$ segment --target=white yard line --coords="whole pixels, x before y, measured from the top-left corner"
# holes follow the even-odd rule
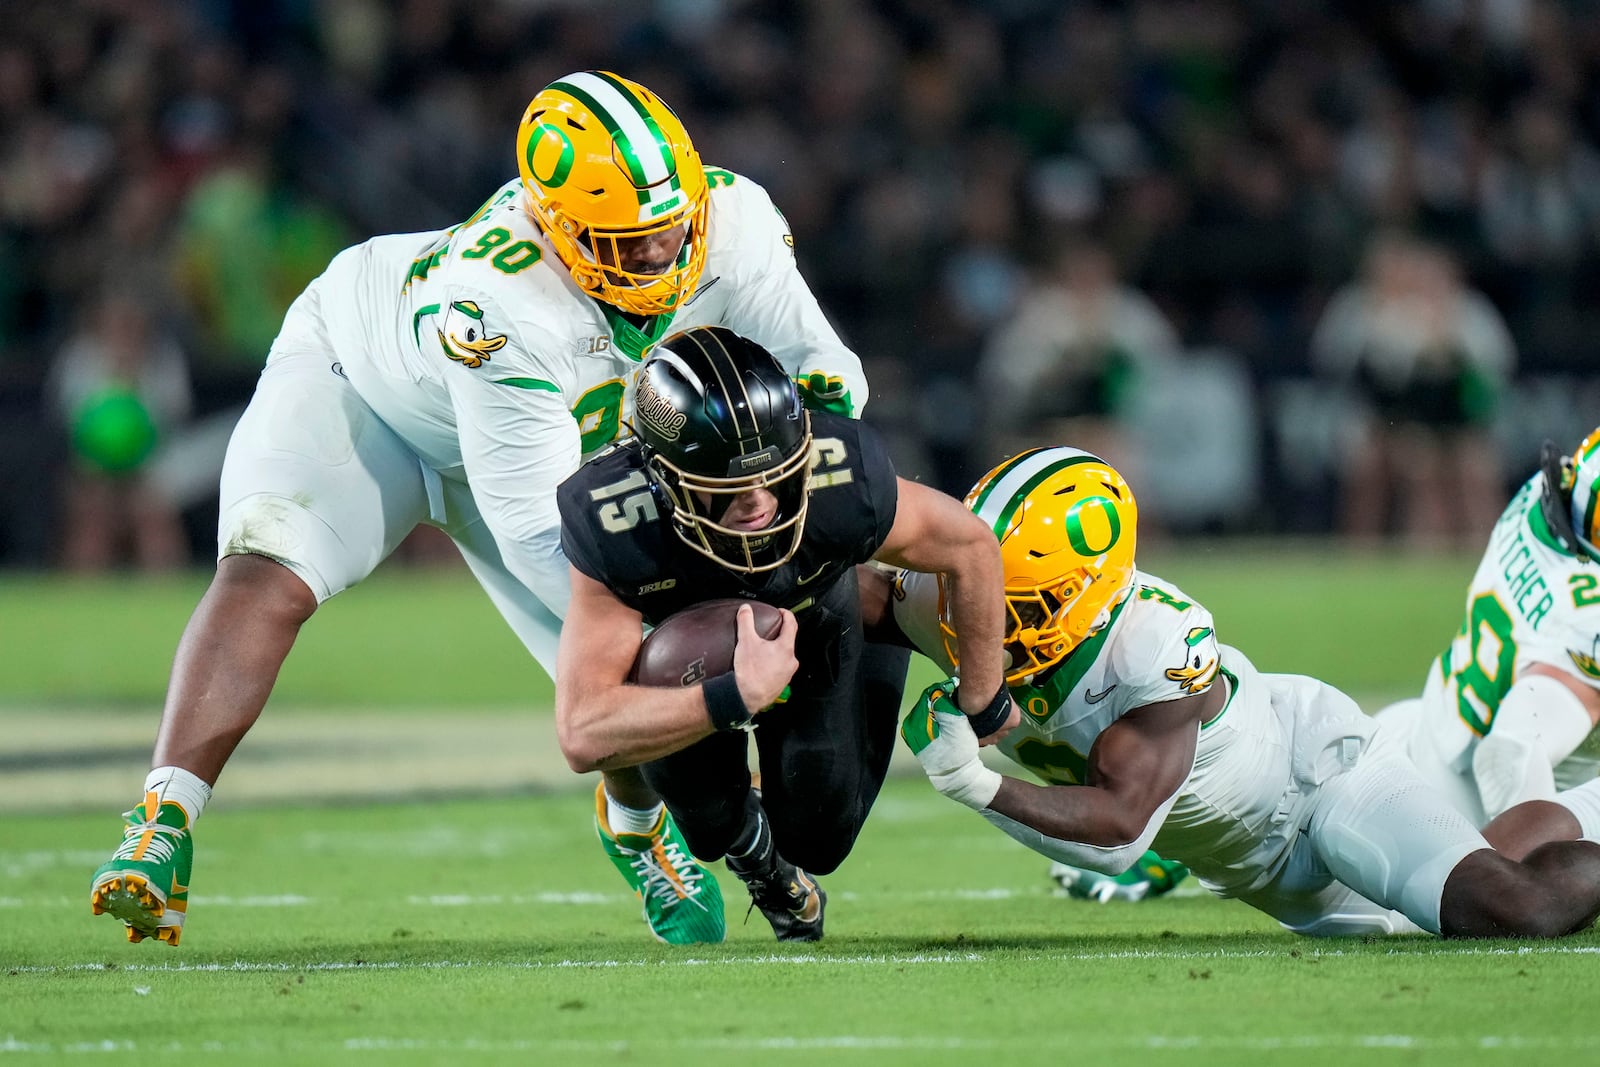
[[[520,905],[613,905],[635,901],[633,894],[584,891],[565,892],[544,891],[533,893],[505,894],[455,894],[409,895],[403,898],[405,904],[429,907],[466,907]],[[898,894],[905,899],[937,901],[986,901],[1056,897],[1066,900],[1066,894],[1048,885],[1023,889],[991,888],[923,890]],[[315,905],[329,906],[337,904],[338,900],[324,900],[299,894],[243,896],[192,894],[191,907],[297,907]],[[0,896],[0,908],[81,907],[82,901],[78,897],[57,896],[29,898]],[[841,902],[867,900],[871,895],[847,890],[830,893],[830,898]],[[1173,896],[1206,895],[1202,889],[1191,894],[1179,888]],[[372,904],[372,898],[364,897],[363,906]],[[1093,906],[1091,902],[1079,902],[1083,906]]]
[[[379,1036],[332,1038],[325,1041],[206,1041],[105,1039],[97,1041],[52,1042],[19,1040],[11,1034],[0,1038],[0,1054],[123,1054],[136,1052],[215,1055],[229,1053],[289,1051],[408,1052],[533,1052],[579,1054],[653,1052],[661,1049],[774,1052],[831,1050],[904,1051],[990,1050],[1036,1047],[1036,1038],[1003,1034],[985,1038],[879,1035],[772,1036],[685,1038],[646,1041],[467,1037],[438,1039]],[[1322,1049],[1425,1051],[1503,1050],[1508,1051],[1578,1052],[1600,1048],[1600,1035],[1532,1036],[1515,1035],[1435,1036],[1400,1034],[1290,1034],[1241,1037],[1088,1032],[1071,1035],[1072,1047],[1081,1050],[1204,1050],[1283,1051]]]
[[[440,960],[436,961],[316,961],[300,963],[237,960],[227,963],[107,964],[102,962],[58,965],[29,965],[6,968],[13,974],[114,973],[308,972],[337,971],[413,971],[450,970],[521,971],[556,969],[662,968],[713,966],[892,966],[986,963],[999,953],[969,951],[940,953],[824,955],[820,954],[769,954],[720,958],[688,957],[653,959],[581,959],[509,961]],[[1277,958],[1295,953],[1301,958],[1371,957],[1373,953],[1306,947],[1307,942],[1289,942],[1280,950],[1131,950],[1100,952],[1046,952],[1007,957],[1008,962],[1079,962],[1124,960],[1171,961]],[[1445,956],[1526,957],[1600,954],[1600,945],[1543,945],[1496,948],[1440,942],[1417,942],[1417,950],[1391,949],[1381,955],[1430,957]]]

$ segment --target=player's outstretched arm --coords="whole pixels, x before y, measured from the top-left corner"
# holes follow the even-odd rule
[[[1200,723],[1215,715],[1226,698],[1221,686],[1199,695],[1133,709],[1102,732],[1090,754],[1087,785],[1038,786],[990,771],[978,760],[977,745],[964,718],[943,706],[934,686],[908,716],[901,732],[938,791],[975,809],[1012,838],[1061,862],[1114,875],[1128,869],[1147,848],[1175,801],[1193,765]]]
[[[1193,767],[1200,724],[1218,712],[1226,699],[1226,687],[1218,685],[1201,694],[1137,708],[1126,713],[1102,732],[1089,752],[1086,786],[1043,786],[1005,777],[990,809],[1049,838],[1086,844],[1101,849],[1131,849],[1130,863],[1144,851]]]
[[[574,567],[571,571],[572,596],[562,630],[557,662],[556,709],[558,741],[570,767],[579,773],[638,765],[677,751],[714,733],[702,684],[678,688],[642,687],[627,682],[643,638],[642,617],[599,582]],[[787,611],[777,638],[763,641],[757,634],[748,608],[739,612],[739,637],[735,653],[735,676],[747,708],[762,709],[775,701],[796,667],[793,651],[796,623]]]
[[[915,571],[944,573],[950,604],[951,623],[960,640],[960,686],[955,694],[958,705],[968,715],[977,715],[990,705],[1004,685],[1003,644],[1005,632],[1004,575],[998,540],[986,524],[953,497],[899,477],[896,511],[890,533],[873,558]],[[1020,715],[1014,705],[1001,728],[986,732],[982,742],[995,740],[1017,725]]]

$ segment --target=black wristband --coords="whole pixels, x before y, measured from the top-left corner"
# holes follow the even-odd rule
[[[709,679],[701,684],[708,715],[715,729],[721,731],[743,729],[751,724],[753,716],[745,704],[738,687],[735,674],[730,671]]]
[[[994,697],[982,711],[968,716],[975,735],[980,739],[993,733],[1004,726],[1010,715],[1011,699],[1007,685],[1003,682]]]

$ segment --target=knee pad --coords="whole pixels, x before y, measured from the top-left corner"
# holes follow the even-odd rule
[[[319,605],[363,575],[350,579],[336,572],[350,568],[333,568],[336,574],[330,575],[325,561],[337,559],[342,546],[324,522],[298,501],[275,494],[257,493],[233,501],[219,516],[217,557],[249,554],[260,555],[280,563],[301,578],[310,587]]]

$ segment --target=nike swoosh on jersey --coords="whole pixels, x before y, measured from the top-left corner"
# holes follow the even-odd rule
[[[821,575],[827,569],[829,565],[825,563],[809,576],[798,579],[796,583],[797,586],[802,586],[812,581]]]
[[[690,305],[700,298],[706,291],[720,280],[720,276],[716,276],[697,287],[696,291],[684,304],[685,308]]]
[[[1094,693],[1090,688],[1086,687],[1084,698],[1085,702],[1089,704],[1096,704],[1102,701],[1118,686],[1116,682],[1098,693]]]

